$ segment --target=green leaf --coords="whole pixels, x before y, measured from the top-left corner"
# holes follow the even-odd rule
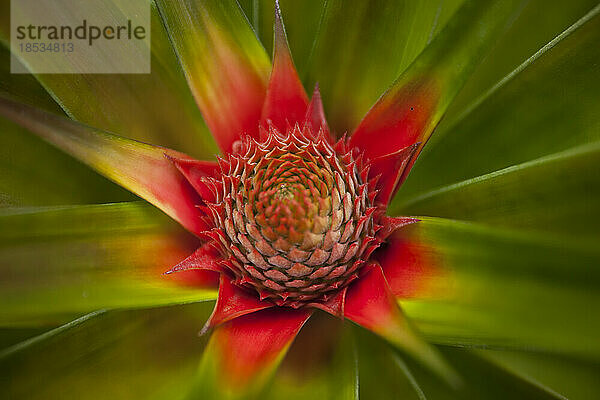
[[[597,100],[597,94],[600,90],[600,50],[597,44],[600,39],[600,6],[598,6],[541,49],[487,92],[480,93],[480,97],[440,133],[445,134],[441,139],[428,144],[406,183],[401,189],[396,199],[400,202],[408,197],[439,187],[530,160],[575,146],[600,139],[600,104]],[[532,26],[538,25],[530,20]]]
[[[411,298],[401,299],[402,308],[425,336],[434,342],[465,346],[501,346],[506,348],[535,349],[597,359],[600,355],[600,344],[596,339],[600,334],[600,320],[597,314],[590,312],[590,307],[600,301],[600,252],[595,241],[527,233],[519,230],[505,230],[468,223],[425,217],[422,221],[398,231],[399,236],[414,256],[414,264],[427,270],[429,274],[420,274],[414,279],[418,288]]]
[[[515,21],[492,48],[489,53],[469,78],[465,86],[457,96],[448,110],[447,115],[438,128],[436,134],[432,139],[433,143],[444,134],[452,132],[451,128],[458,118],[476,102],[491,88],[550,41],[554,39],[570,26],[576,22],[598,4],[598,0],[576,0],[565,2],[549,2],[545,0],[529,0]],[[543,10],[544,18],[540,18],[540,10]]]
[[[449,390],[440,384],[435,378],[418,365],[407,362],[412,371],[424,394],[426,399],[442,399],[455,400],[485,399],[496,400],[513,399],[544,399],[548,400],[555,399],[565,400],[562,396],[530,380],[499,367],[495,364],[468,350],[440,347],[440,351],[459,372],[464,379],[464,384],[460,389],[455,391]]]
[[[7,95],[19,101],[59,114],[65,114],[61,108],[40,84],[33,75],[21,74],[11,74],[10,67],[10,53],[9,44],[0,39],[0,94]]]
[[[138,203],[123,203],[109,205],[85,206],[7,211],[0,216],[0,325],[38,325],[64,319],[64,315],[87,312],[101,308],[142,307],[211,299],[215,298],[215,291],[182,286],[160,275],[191,253],[196,245],[194,240],[166,217],[150,206]]]
[[[359,379],[360,398],[373,399],[398,399],[396,398],[423,400],[423,393],[406,365],[387,343],[364,329],[355,328],[354,333],[356,337]],[[444,382],[438,381],[447,390],[451,390]]]
[[[67,114],[73,118],[92,126],[128,137],[183,150],[197,157],[207,157],[215,153],[216,149],[197,109],[157,12],[153,4],[147,0],[151,11],[151,50],[151,74],[39,74],[35,76]],[[9,36],[9,22],[7,18],[0,21],[0,35],[5,41]],[[9,2],[1,2],[0,7],[0,14],[9,16]],[[119,18],[119,3],[126,0],[114,0],[115,18]],[[9,63],[9,59],[3,59],[3,63]],[[10,79],[22,79],[13,75]]]
[[[493,350],[477,351],[480,356],[493,362],[507,370],[552,389],[570,399],[591,399],[600,397],[600,383],[597,378],[600,374],[600,365],[596,362],[590,362],[540,353]]]
[[[309,62],[317,34],[319,30],[326,4],[329,0],[306,0],[302,1],[290,0],[279,0],[289,46],[297,69],[301,78],[306,75]],[[239,2],[258,37],[266,50],[267,54],[273,54],[273,47],[275,4],[275,0],[244,0]],[[312,91],[313,86],[307,86],[308,92]]]
[[[0,208],[10,206],[34,206],[97,203],[125,200],[132,200],[134,196],[83,165],[71,157],[36,137],[26,130],[0,117]]]
[[[325,2],[321,24],[318,30],[308,68],[307,81],[309,88],[317,81],[320,86],[327,116],[331,126],[340,134],[354,129],[360,120],[381,94],[432,40],[464,0],[440,1],[405,1],[389,0],[376,2],[331,0]],[[290,35],[290,43],[294,51],[293,20],[289,26]],[[302,75],[304,62],[293,52]]]
[[[260,395],[270,399],[304,400],[308,398],[338,400],[358,400],[359,377],[356,341],[350,325],[323,313],[317,311],[311,318],[300,332],[271,382],[269,382],[266,391]]]
[[[46,144],[23,129],[0,117],[0,207],[12,206],[59,205],[69,204],[96,203],[115,201],[132,200],[133,196],[90,170],[68,156]],[[64,116],[64,112],[40,84],[33,75],[17,74],[10,74],[9,49],[0,42],[0,95]]]
[[[48,327],[37,327],[33,328],[27,327],[2,327],[0,330],[0,352],[9,347],[26,340],[39,335],[47,331]]]
[[[210,305],[196,304],[156,309],[129,311],[114,311],[90,314],[13,347],[0,353],[0,397],[10,399],[48,400],[53,399],[131,399],[166,400],[183,399],[188,391],[200,356],[206,340],[197,336],[198,330],[206,320],[210,312]]]
[[[600,177],[597,172],[600,161],[600,141],[518,165],[432,191],[408,200],[394,209],[402,213],[435,216],[477,221],[502,226],[524,228],[573,235],[598,235],[597,225],[600,220]]]

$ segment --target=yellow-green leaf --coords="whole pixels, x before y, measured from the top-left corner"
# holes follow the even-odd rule
[[[138,203],[123,203],[110,205],[61,207],[57,208],[5,211],[0,216],[0,325],[40,325],[63,320],[65,315],[78,314],[104,308],[143,307],[203,300],[215,298],[215,291],[191,287],[175,283],[161,274],[190,254],[196,246],[195,241],[175,224],[151,206]]]
[[[133,399],[166,400],[184,399],[190,388],[195,369],[206,340],[197,336],[198,329],[206,320],[210,312],[210,305],[196,304],[156,309],[125,311],[113,311],[89,314],[62,326],[0,352],[0,397],[8,399],[49,400],[80,399],[100,399],[129,400]]]

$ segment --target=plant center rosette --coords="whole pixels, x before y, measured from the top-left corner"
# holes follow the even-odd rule
[[[237,286],[258,292],[261,300],[270,301],[280,306],[289,306],[294,308],[326,302],[355,279],[371,253],[381,241],[376,237],[378,212],[373,202],[376,193],[368,181],[368,169],[343,140],[332,146],[322,130],[316,134],[307,126],[303,129],[298,126],[282,134],[274,128],[263,134],[264,140],[257,140],[247,137],[237,146],[239,150],[220,163],[222,179],[209,181],[216,202],[207,204],[215,228],[211,231],[214,244],[220,251],[224,264]]]

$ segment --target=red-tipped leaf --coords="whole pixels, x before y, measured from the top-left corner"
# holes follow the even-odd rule
[[[270,64],[267,55],[237,3],[233,1],[211,0],[196,1],[174,0],[156,0],[160,12],[195,99],[219,147],[225,152],[231,152],[234,143],[244,134],[258,137],[258,126],[265,97]]]
[[[207,243],[198,248],[196,251],[173,267],[162,274],[168,279],[172,280],[182,285],[193,287],[204,287],[217,288],[219,285],[219,277],[223,270],[220,264],[220,255],[211,245]]]
[[[399,298],[428,297],[437,280],[444,279],[441,268],[436,265],[437,261],[432,249],[426,247],[421,243],[413,242],[405,237],[409,235],[392,234],[386,240],[386,244],[374,253],[373,257],[381,265],[387,282],[393,294]]]
[[[301,328],[311,315],[310,310],[296,310],[285,308],[273,308],[245,315],[227,322],[215,328],[207,348],[204,354],[195,393],[200,398],[206,398],[201,396],[214,397],[217,393],[222,396],[216,398],[224,398],[233,393],[245,393],[260,388],[274,371]]]
[[[308,107],[308,98],[297,73],[290,52],[282,19],[278,3],[276,3],[275,11],[274,38],[274,48],[273,65],[266,97],[262,112],[261,121],[261,125],[265,126],[270,123],[281,131],[285,131],[288,124],[302,123],[305,118]]]
[[[0,98],[0,114],[33,132],[45,140],[88,165],[100,173],[158,207],[194,234],[201,234],[207,227],[201,218],[204,214],[195,206],[201,202],[198,194],[165,155],[183,160],[191,158],[184,154],[171,150],[138,142],[95,129],[65,118],[4,98]]]
[[[375,263],[366,267],[364,274],[353,284],[349,287],[346,297],[346,302],[344,311],[345,317],[383,337],[395,346],[406,352],[438,374],[453,386],[458,384],[459,378],[453,370],[446,363],[436,350],[415,333],[405,317],[387,283],[381,267]]]
[[[216,162],[210,161],[204,161],[185,159],[181,159],[167,156],[192,186],[203,200],[207,202],[215,202],[214,191],[210,184],[206,179],[209,178],[217,178],[220,172],[220,167]]]
[[[434,78],[420,78],[410,82],[401,82],[406,86],[398,87],[394,86],[390,91],[386,92],[367,114],[350,138],[351,145],[359,147],[369,159],[374,160],[387,157],[407,149],[419,142],[424,143],[433,129],[436,107],[439,101],[439,88]],[[395,169],[391,169],[387,172],[396,180],[401,166],[397,165]],[[407,174],[410,165],[404,167]],[[397,184],[401,183],[402,179],[398,179]]]
[[[495,0],[488,2],[466,2],[431,43],[368,112],[351,137],[351,144],[363,150],[366,157],[372,160],[398,151],[419,142],[416,157],[439,122],[453,99],[462,87],[473,70],[496,39],[519,11],[521,0]],[[400,176],[399,184],[405,179],[415,160],[414,156]]]
[[[370,169],[372,176],[381,176],[377,182],[377,187],[379,191],[376,198],[376,201],[386,206],[399,188],[404,173],[410,165],[413,160],[420,143],[416,143],[405,148],[395,152],[378,157],[372,160],[370,164]]]
[[[210,244],[204,244],[193,253],[182,261],[164,273],[166,276],[173,273],[194,270],[200,270],[211,271],[219,273],[223,272],[223,269],[220,264],[221,258],[217,250],[213,248]]]
[[[258,311],[273,307],[273,304],[266,301],[261,301],[256,294],[247,292],[233,284],[230,277],[225,274],[221,274],[219,288],[218,298],[215,307],[211,316],[204,327],[204,331],[211,328],[236,318]]]

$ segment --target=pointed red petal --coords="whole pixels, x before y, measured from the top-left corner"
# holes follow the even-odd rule
[[[305,117],[308,105],[308,98],[294,66],[288,45],[280,11],[278,2],[276,2],[274,50],[274,54],[273,65],[266,97],[262,112],[261,125],[266,126],[270,122],[281,131],[285,130],[288,123],[292,125],[303,122]]]
[[[388,290],[382,270],[378,265],[365,266],[366,273],[358,279],[355,283],[351,285],[346,296],[345,313],[345,317],[355,322],[360,325],[378,333],[382,332],[395,322],[397,316],[400,312],[396,304],[396,299]]]
[[[361,148],[366,154],[371,159],[391,153],[407,147],[420,141],[423,133],[428,123],[433,117],[432,113],[435,108],[439,95],[431,82],[426,80],[421,81],[415,80],[402,88],[394,87],[384,94],[365,116],[351,137],[351,143]]]
[[[344,317],[345,298],[346,298],[347,287],[338,292],[334,295],[328,300],[324,302],[320,303],[311,303],[307,305],[322,310],[334,316],[342,318]]]
[[[211,338],[208,350],[209,354],[213,353],[215,357],[217,372],[225,384],[234,387],[240,387],[253,383],[259,375],[266,375],[274,369],[285,353],[301,328],[311,315],[309,310],[296,310],[284,308],[274,308],[246,315],[232,320],[216,328]]]
[[[219,273],[224,271],[220,264],[221,258],[217,250],[213,248],[210,244],[205,244],[200,247],[192,254],[182,261],[164,273],[166,275],[173,274],[171,273],[193,270],[202,270],[218,272]]]
[[[412,161],[420,144],[419,142],[400,150],[374,159],[370,163],[370,171],[371,176],[375,176],[380,175],[380,179],[378,180],[376,185],[379,190],[376,199],[381,204],[387,205],[394,195],[405,177],[404,173]]]
[[[329,129],[325,115],[321,96],[318,84],[316,84],[313,93],[311,100],[306,113],[305,120],[305,124],[309,124],[312,128],[313,132],[317,132],[322,128],[325,132],[329,132]]]
[[[427,297],[435,283],[444,278],[442,274],[442,269],[436,266],[436,257],[431,249],[424,248],[422,244],[413,243],[399,234],[392,234],[386,240],[386,244],[376,251],[372,256],[382,267],[384,274],[392,292],[396,296],[400,298]]]
[[[438,101],[439,93],[432,80],[428,81],[415,80],[403,87],[394,87],[384,94],[366,115],[350,138],[351,145],[359,147],[364,153],[371,160],[394,153],[420,142],[413,157],[405,167],[399,182],[404,180],[422,147],[428,138],[436,118],[435,111]]]
[[[172,268],[162,274],[167,278],[182,285],[194,287],[216,288],[219,283],[219,276],[222,269],[219,264],[220,256],[216,250],[207,244],[204,244],[192,254]]]
[[[395,231],[403,227],[420,221],[419,219],[411,217],[392,217],[384,216],[379,220],[382,227],[377,236],[382,240],[386,239]]]
[[[211,316],[204,327],[203,331],[239,317],[258,311],[273,307],[273,304],[265,301],[260,301],[257,295],[250,294],[236,286],[232,284],[230,277],[222,273],[220,280],[218,298],[215,307]]]
[[[205,183],[205,178],[215,178],[219,176],[220,170],[218,163],[211,161],[203,161],[177,158],[166,155],[169,160],[174,164],[192,186],[204,201],[214,202],[215,198],[213,190]]]
[[[372,264],[354,284],[349,287],[346,299],[345,317],[383,337],[396,346],[410,354],[446,379],[451,385],[456,385],[459,379],[455,372],[450,368],[433,347],[424,342],[412,329],[399,307],[387,283],[380,265]]]

